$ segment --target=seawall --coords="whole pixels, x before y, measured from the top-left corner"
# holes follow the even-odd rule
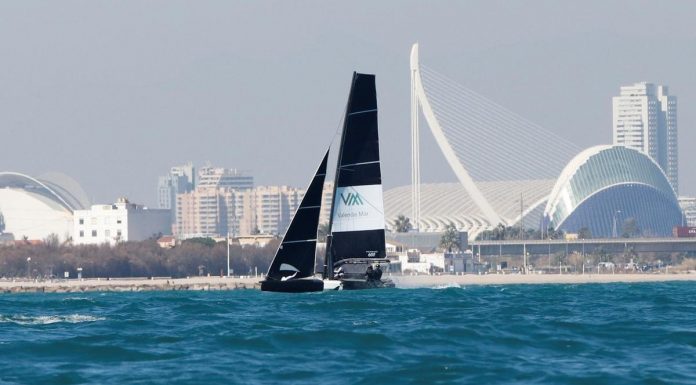
[[[153,279],[141,278],[96,279],[70,280],[0,280],[0,293],[74,293],[94,291],[113,292],[165,291],[191,290],[204,291],[259,289],[261,277],[194,277],[177,279],[167,278],[157,278]]]

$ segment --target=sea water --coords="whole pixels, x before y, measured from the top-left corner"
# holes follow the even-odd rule
[[[169,292],[0,295],[0,384],[324,384],[696,384],[696,283],[477,286],[332,292],[307,294],[283,294],[252,291],[204,292]]]

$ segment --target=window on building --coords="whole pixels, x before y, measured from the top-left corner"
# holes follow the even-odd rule
[[[121,224],[122,223],[122,219],[118,218],[116,222],[117,224]]]
[[[92,230],[91,235],[92,233],[92,237],[96,237],[97,235],[97,230]]]
[[[97,223],[97,219],[96,217],[92,217],[91,216],[90,221],[92,225],[96,225]]]
[[[108,238],[110,237],[110,230],[105,230],[105,237]]]
[[[84,218],[80,218],[79,220],[79,224],[82,225],[84,225]]]
[[[84,237],[84,230],[80,230],[79,233],[79,237],[82,237],[80,238]]]
[[[119,238],[122,234],[121,230],[119,230],[121,229],[117,230],[117,236],[119,236]]]

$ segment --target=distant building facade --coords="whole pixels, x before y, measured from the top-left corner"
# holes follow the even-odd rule
[[[680,197],[679,202],[680,206],[683,210],[685,223],[683,223],[684,226],[688,226],[692,227],[696,226],[696,197]]]
[[[305,190],[283,186],[260,186],[251,191],[252,197],[252,214],[256,220],[256,228],[260,234],[284,234],[288,227],[293,216],[305,194]]]
[[[208,188],[222,188],[240,190],[246,190],[254,188],[254,181],[253,176],[247,175],[236,169],[231,169],[207,167],[204,167],[199,170],[198,176],[198,180],[195,187]]]
[[[255,227],[254,217],[244,214],[251,211],[251,197],[246,189],[241,191],[222,188],[205,187],[197,189],[189,193],[177,195],[177,202],[176,222],[174,228],[174,233],[178,238],[183,239],[198,237],[220,237],[229,234],[234,235],[251,233]]]
[[[621,87],[620,96],[613,97],[613,144],[621,145],[641,151],[647,154],[655,160],[665,173],[673,189],[678,193],[678,148],[677,125],[677,101],[676,96],[670,95],[666,86],[643,82]]]
[[[73,237],[73,242],[78,245],[89,244],[108,244],[113,245],[119,242],[144,240],[160,234],[166,234],[170,232],[170,211],[166,209],[149,209],[141,205],[130,203],[126,198],[121,198],[115,204],[101,205],[92,205],[90,209],[74,210]]]
[[[177,196],[177,205],[176,222],[174,227],[176,236],[181,239],[197,237],[222,237],[228,234],[236,237],[257,234],[269,234],[273,235],[284,234],[304,195],[305,190],[283,186],[261,186],[249,189],[236,189],[221,187],[203,187],[199,186],[195,191]]]
[[[195,188],[196,180],[195,168],[191,163],[181,166],[176,166],[172,167],[167,175],[160,176],[158,182],[158,209],[170,209],[170,232],[171,226],[175,221],[177,199],[177,195],[189,192]]]
[[[322,207],[321,207],[319,223],[321,225],[323,224],[328,225],[330,219],[330,215],[331,207],[333,199],[333,194],[334,186],[333,182],[326,182],[323,189],[322,196]]]

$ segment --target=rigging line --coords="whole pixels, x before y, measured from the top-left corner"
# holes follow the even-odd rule
[[[457,91],[474,97],[489,105],[494,105],[499,109],[504,110],[512,114],[516,115],[532,124],[537,125],[536,123],[532,122],[520,115],[509,109],[473,90],[460,84],[456,81],[434,70],[426,70],[423,74],[432,79],[432,80],[441,84],[446,88],[452,89]]]
[[[365,200],[368,204],[369,205],[377,211],[384,216],[383,207],[382,210],[381,210],[374,205],[366,199]],[[358,194],[358,192],[355,188],[355,186],[345,186],[348,188],[353,189],[351,190],[357,194]],[[381,183],[379,186],[380,186],[381,189]]]
[[[515,116],[517,119],[522,120],[525,124],[533,127],[540,131],[546,132],[551,135],[556,136],[564,143],[572,147],[577,147],[573,143],[568,141],[554,132],[549,130],[544,127],[532,122],[518,114],[467,88],[460,85],[456,82],[436,72],[431,70],[432,75],[430,77],[433,81],[442,84],[444,88],[459,92],[461,94],[466,94],[468,98],[477,100],[479,104],[495,107],[496,110],[504,111],[509,115]],[[428,79],[428,70],[424,74]]]
[[[494,120],[502,122],[508,127],[514,125],[517,130],[523,129],[525,132],[534,134],[534,136],[551,137],[557,139],[556,147],[560,145],[566,148],[575,150],[574,145],[570,144],[562,138],[555,134],[542,129],[538,126],[531,126],[526,122],[518,118],[513,115],[507,114],[504,115],[497,111],[489,109],[485,113],[480,111],[480,108],[473,109],[472,101],[463,99],[459,95],[448,99],[448,95],[442,95],[441,93],[433,92],[428,92],[426,96],[430,99],[436,98],[440,100],[445,100],[449,105],[454,103],[450,99],[460,100],[464,102],[464,106],[457,106],[456,111],[460,110],[464,107],[470,107],[470,113],[467,115],[472,115],[485,116]]]
[[[541,145],[545,146],[544,153],[544,158],[554,157],[568,160],[576,153],[571,150],[566,148],[556,147],[554,143],[547,138],[537,135],[527,135],[504,126],[499,126],[484,120],[480,116],[455,114],[451,109],[443,108],[439,107],[440,101],[436,98],[432,98],[433,102],[433,109],[436,116],[448,118],[452,122],[457,122],[458,124],[444,128],[448,133],[452,131],[470,134],[472,138],[480,138],[493,137],[498,140],[486,144],[495,148],[520,148],[520,144],[524,143],[531,146],[530,148],[537,148]],[[502,138],[506,140],[499,140]]]
[[[447,111],[450,115],[459,117],[463,120],[470,121],[474,121],[479,126],[487,126],[497,128],[497,127],[504,128],[516,128],[513,132],[517,136],[526,138],[530,140],[539,135],[530,136],[532,135],[521,135],[519,130],[520,126],[512,124],[509,122],[503,122],[503,125],[496,125],[491,120],[491,114],[463,114],[459,112],[461,106],[456,106],[460,108],[449,107],[453,103],[448,100],[442,98],[438,95],[431,95],[431,100],[434,100],[433,107],[439,111]],[[467,128],[472,126],[467,125]],[[485,119],[481,118],[485,116]]]
[[[553,158],[561,158],[566,159],[566,155],[553,157],[546,153],[542,156],[538,155],[534,152],[527,151],[524,158],[528,159],[537,160],[537,162],[530,166],[539,167],[540,165],[539,161],[547,161]],[[519,152],[519,144],[515,145],[507,142],[498,141],[499,146],[509,151],[517,150],[515,152]],[[449,139],[462,139],[462,141],[467,142],[467,139],[471,139],[464,136],[464,133],[455,130],[455,131],[449,133],[452,138]],[[471,146],[470,152],[479,152],[484,151],[484,146],[467,144]],[[440,117],[442,121],[448,125],[451,123],[455,123],[447,115],[443,116],[441,113]],[[499,135],[492,136],[484,133],[483,135],[479,135],[486,139],[499,139]],[[531,141],[524,140],[523,142],[527,142],[530,146],[538,144]],[[459,143],[459,140],[449,140],[452,142]],[[491,147],[489,143],[486,147]],[[486,151],[487,155],[491,151]]]
[[[457,130],[450,130],[450,127],[446,127],[449,141],[455,143],[464,144],[471,147],[467,152],[461,155],[465,158],[470,158],[475,153],[485,152],[487,154],[494,152],[519,152],[519,148],[531,148],[538,147],[539,143],[519,138],[513,142],[509,140],[502,144],[501,137],[506,137],[507,135],[497,135],[481,134],[473,135]],[[520,155],[526,160],[534,161],[534,164],[526,165],[535,168],[543,167],[548,168],[544,164],[550,161],[561,161],[566,162],[571,155],[554,152],[545,152],[542,154],[535,151],[526,151]],[[445,126],[456,125],[455,118],[451,118],[444,114],[440,114],[440,119]],[[480,143],[471,143],[474,138]],[[495,151],[490,150],[495,149]]]
[[[503,114],[498,110],[491,108],[485,110],[480,106],[475,106],[480,108],[472,109],[471,107],[470,112],[475,112],[475,114],[470,113],[466,115],[474,115],[490,117],[495,117],[497,121],[505,122],[507,126],[514,124],[517,129],[523,127],[526,132],[532,133],[536,136],[541,133],[543,137],[553,137],[558,139],[564,147],[571,148],[575,151],[576,147],[554,133],[544,129],[540,126],[536,125],[532,125],[528,122],[521,119],[517,116],[509,114]],[[467,106],[473,107],[472,100],[464,98],[459,95],[449,95],[434,91],[427,91],[426,95],[429,99],[436,98],[440,100],[446,101],[448,105],[454,105],[454,103],[447,99],[455,99],[463,102],[464,106],[460,106],[456,105],[451,108],[458,112]],[[477,103],[474,99],[473,103]]]
[[[474,131],[477,134],[472,136],[490,137],[491,133],[487,132],[490,130],[483,130],[480,128],[492,128],[483,122],[479,122],[477,118],[467,118],[460,115],[450,117],[450,123],[454,118],[464,124],[463,129],[468,132]],[[511,136],[517,136],[516,142],[524,142],[535,147],[539,146],[540,139],[527,136],[511,135],[504,132],[492,134],[497,137],[501,134],[508,138]],[[566,160],[572,155],[557,150],[555,151],[551,151],[545,150],[544,155],[544,159],[548,159],[552,156],[561,158]],[[505,141],[498,141],[494,142],[500,147],[506,147],[510,148],[511,144],[510,140]],[[436,107],[436,115],[444,116],[447,117],[453,115],[442,111]],[[472,123],[476,126],[476,130],[472,130]],[[452,127],[446,127],[446,129],[449,133]],[[519,148],[519,144],[516,143],[514,148]],[[463,131],[461,130],[451,130],[454,131]]]

